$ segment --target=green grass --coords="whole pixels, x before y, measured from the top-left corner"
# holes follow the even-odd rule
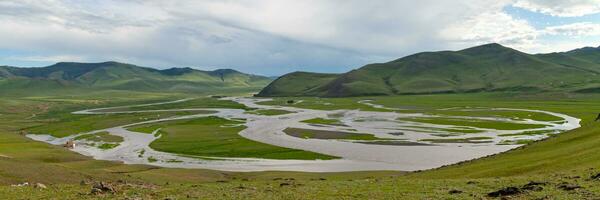
[[[302,108],[324,110],[352,109],[351,110],[357,109],[365,111],[379,111],[386,112],[390,110],[373,108],[373,107],[356,102],[362,99],[344,98],[329,98],[307,97],[276,97],[271,101],[266,101],[257,103],[263,105],[269,105],[286,106]],[[287,102],[292,99],[295,103],[291,104]]]
[[[479,117],[490,117],[505,118],[509,118],[515,120],[530,119],[540,121],[558,121],[562,120],[562,118],[551,115],[545,113],[533,112],[522,111],[506,110],[494,110],[486,109],[470,111],[464,111],[453,109],[448,110],[439,110],[429,111],[426,113],[437,115],[456,116]]]
[[[249,109],[243,105],[233,101],[227,100],[220,100],[215,98],[207,97],[200,97],[196,98],[187,101],[176,103],[165,104],[146,106],[141,106],[124,108],[120,108],[119,112],[120,111],[128,111],[151,110],[158,110],[179,109],[184,108],[188,109],[195,108],[220,108],[243,109]],[[215,112],[213,111],[208,111],[208,113]]]
[[[120,145],[121,144],[115,143],[104,143],[100,145],[99,144],[98,148],[103,149],[105,150],[114,148]]]
[[[434,117],[430,118],[420,117],[418,118],[401,118],[398,120],[407,121],[418,122],[434,124],[473,127],[489,129],[504,130],[517,130],[528,129],[543,128],[547,125],[533,124],[523,124],[506,122],[489,120],[462,119],[456,118],[450,118]]]
[[[99,132],[101,133],[89,134],[81,135],[74,138],[74,140],[80,140],[84,139],[89,141],[102,142],[123,142],[123,138],[119,136],[109,134],[108,132]]]
[[[405,126],[405,127],[422,129],[434,131],[440,131],[449,132],[454,134],[458,133],[461,134],[476,133],[480,133],[485,132],[481,130],[471,129],[467,128],[469,127],[457,128],[442,128],[432,127],[418,126],[414,126],[410,125],[412,126]]]
[[[510,134],[501,134],[498,136],[504,136],[502,137],[511,136],[527,136],[536,135],[551,134],[557,132],[554,130],[542,130],[538,131],[526,131],[518,133]]]
[[[155,131],[161,128],[162,126],[163,125],[156,124],[154,125],[150,125],[136,126],[127,128],[127,130],[135,132],[151,134]]]
[[[353,140],[384,140],[386,139],[376,137],[372,134],[356,133],[345,132],[339,131],[328,131],[308,129],[294,128],[287,128],[283,131],[288,135],[300,138],[311,139],[330,139]]]
[[[155,130],[160,126],[162,133],[162,137],[150,144],[150,147],[156,150],[184,155],[214,157],[237,157],[258,158],[281,159],[304,159],[308,160],[319,159],[331,159],[335,157],[309,152],[274,146],[257,142],[241,137],[238,133],[245,128],[244,126],[228,127],[222,127],[223,125],[240,124],[240,122],[232,121],[217,117],[207,117],[190,120],[185,120],[165,122],[161,122],[156,124],[142,125],[130,128],[133,130],[143,129],[145,127],[152,127],[145,130]]]
[[[336,119],[315,118],[312,119],[310,119],[301,121],[301,122],[311,124],[332,125],[337,126],[346,126],[340,120]]]
[[[579,179],[566,177],[550,178],[541,176],[489,179],[410,179],[404,178],[399,174],[385,176],[384,173],[367,173],[361,172],[362,176],[356,176],[351,173],[326,174],[320,173],[305,174],[299,173],[287,173],[282,172],[267,176],[255,176],[211,177],[212,181],[205,180],[200,182],[174,183],[165,181],[153,184],[143,184],[138,182],[124,183],[112,182],[119,192],[115,194],[88,195],[91,185],[65,184],[50,185],[50,189],[42,190],[31,187],[18,187],[4,186],[0,187],[0,193],[6,197],[16,198],[26,196],[33,199],[39,199],[50,198],[59,196],[63,199],[136,199],[238,199],[497,199],[487,197],[486,194],[506,186],[520,187],[532,180],[548,182],[541,191],[528,191],[522,194],[514,196],[508,199],[541,199],[548,197],[555,199],[593,199],[600,191],[596,181],[586,179],[588,173],[577,173],[572,175],[584,177]],[[561,182],[580,185],[583,189],[571,191],[565,191],[558,188]],[[133,176],[153,176],[152,172],[142,172],[140,173],[127,173]],[[161,172],[173,176],[178,174],[163,170],[154,172]],[[449,190],[458,190],[463,192],[458,194],[449,194]]]
[[[139,122],[181,115],[188,115],[194,112],[184,111],[186,112],[167,112],[158,114],[156,113],[144,113],[122,114],[110,114],[88,115],[77,115],[68,113],[54,114],[46,116],[40,116],[40,121],[46,121],[52,123],[30,127],[25,129],[28,132],[34,134],[48,134],[57,137],[63,137],[80,133],[82,133],[129,124]]]
[[[153,157],[149,157],[147,158],[148,162],[153,163],[159,161],[155,158]]]
[[[294,113],[289,111],[284,110],[274,109],[261,109],[257,110],[247,111],[246,113],[252,114],[263,115],[271,116],[282,115],[292,113]]]
[[[504,140],[499,143],[499,145],[523,145],[530,144],[534,142],[534,140],[523,139],[519,139],[517,140]]]
[[[434,143],[491,143],[490,139],[493,139],[490,137],[470,137],[466,138],[454,138],[434,139],[422,139],[418,141],[422,141]]]

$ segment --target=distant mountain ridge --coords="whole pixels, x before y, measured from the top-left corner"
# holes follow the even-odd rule
[[[44,88],[49,89],[83,89],[87,88],[143,91],[188,92],[197,92],[226,89],[258,90],[272,81],[272,79],[262,76],[247,74],[231,69],[220,69],[212,71],[205,71],[188,68],[173,68],[161,70],[157,69],[110,61],[111,62],[91,63],[61,62],[45,67],[27,68],[4,66],[0,66],[0,90],[6,91],[15,90],[23,90]]]
[[[450,93],[476,92],[481,91],[558,91],[587,92],[600,91],[600,57],[600,48],[588,47],[565,52],[545,54],[528,54],[497,44],[493,43],[455,51],[424,52],[411,55],[385,63],[378,63],[370,64],[343,74],[325,74],[305,72],[294,72],[280,77],[263,89],[257,96],[311,96],[334,97],[378,95]]]

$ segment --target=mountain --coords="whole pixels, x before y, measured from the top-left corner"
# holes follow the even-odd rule
[[[600,48],[588,47],[567,52],[544,54],[528,54],[493,43],[456,51],[422,52],[385,63],[370,64],[343,74],[323,74],[303,72],[294,72],[278,78],[262,90],[257,96],[312,96],[333,97],[379,95],[414,94],[447,93],[455,93],[485,91],[566,91],[589,92],[600,91]]]
[[[114,62],[90,63],[61,62],[47,67],[31,68],[0,66],[0,91],[33,90],[82,89],[102,89],[148,91],[198,92],[227,89],[252,90],[258,90],[272,81],[270,78],[242,73],[231,69],[222,69],[211,71],[203,71],[190,68],[173,68],[161,70],[122,63]]]

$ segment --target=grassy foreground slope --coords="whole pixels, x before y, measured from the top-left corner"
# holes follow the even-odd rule
[[[489,44],[456,51],[422,52],[385,63],[370,64],[349,72],[337,75],[328,75],[326,79],[322,78],[320,74],[303,73],[301,76],[296,73],[285,75],[273,82],[259,93],[258,96],[313,96],[338,97],[376,95],[449,93],[458,93],[482,91],[563,91],[595,92],[600,85],[600,78],[596,75],[600,74],[600,49],[591,47],[561,53],[543,54],[528,54],[496,44]]]

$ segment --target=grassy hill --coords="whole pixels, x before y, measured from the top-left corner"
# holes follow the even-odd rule
[[[600,89],[600,49],[588,47],[567,52],[547,54],[528,54],[496,44],[489,44],[456,51],[424,52],[405,57],[385,63],[370,64],[349,72],[335,75],[330,74],[325,77],[321,74],[309,73],[291,73],[279,78],[260,92],[258,96],[323,96],[332,97],[378,95],[444,93],[459,93],[483,91],[566,91],[593,92]]]
[[[190,68],[174,68],[162,70],[115,62],[86,63],[62,62],[50,66],[38,68],[27,68],[0,66],[0,90],[10,93],[18,93],[24,91],[46,92],[60,90],[71,90],[102,89],[148,91],[197,92],[229,89],[246,90],[257,90],[272,82],[270,78],[242,73],[231,69],[221,69],[213,71],[203,71]]]

